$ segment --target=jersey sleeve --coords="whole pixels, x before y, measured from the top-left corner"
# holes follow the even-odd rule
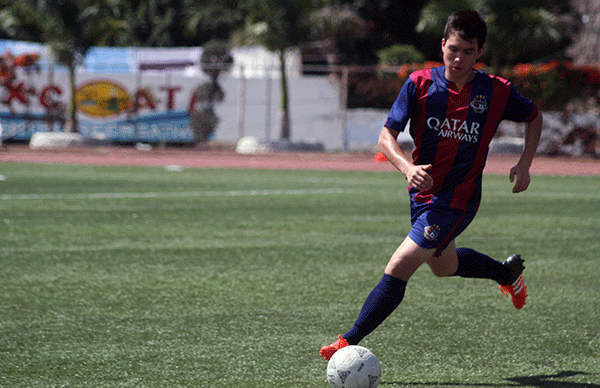
[[[512,85],[510,85],[511,89],[509,99],[502,118],[508,120],[516,122],[531,122],[538,114],[538,109],[535,103],[521,95]]]
[[[416,93],[417,93],[415,84],[410,77],[405,83],[391,109],[385,123],[385,127],[401,132],[404,130],[413,113],[416,102]]]

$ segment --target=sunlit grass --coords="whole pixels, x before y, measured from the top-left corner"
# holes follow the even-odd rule
[[[68,166],[0,163],[0,223],[0,387],[326,387],[325,364],[317,350],[350,327],[371,288],[379,281],[385,262],[409,229],[407,190],[394,173],[201,169],[170,171],[161,168]],[[499,260],[517,251],[527,260],[525,277],[530,297],[527,306],[518,312],[490,281],[454,278],[438,279],[422,267],[410,282],[404,302],[388,320],[362,343],[378,356],[383,366],[382,387],[600,387],[600,285],[598,281],[600,242],[600,178],[581,177],[534,177],[530,191],[514,196],[506,177],[486,176],[481,212],[457,243],[485,252]]]

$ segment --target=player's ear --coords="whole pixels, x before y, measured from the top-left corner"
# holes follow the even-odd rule
[[[441,41],[441,47],[443,48],[444,47],[446,42],[444,38],[442,38]]]
[[[485,49],[485,45],[484,45],[479,49],[478,54],[478,58],[482,55]]]

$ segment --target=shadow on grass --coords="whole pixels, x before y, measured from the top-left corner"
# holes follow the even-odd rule
[[[470,383],[441,383],[433,382],[419,383],[397,382],[388,382],[382,381],[380,386],[394,386],[396,385],[404,387],[427,387],[431,386],[448,387],[503,387],[507,386],[514,387],[556,388],[600,388],[600,384],[594,383],[582,383],[563,381],[562,379],[574,376],[585,375],[593,375],[589,373],[573,371],[564,371],[550,375],[541,375],[507,378],[504,380],[512,382],[515,384],[497,383],[484,384]]]

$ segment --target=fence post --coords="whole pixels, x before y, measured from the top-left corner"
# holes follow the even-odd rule
[[[244,134],[245,107],[245,83],[244,66],[241,64],[240,71],[239,97],[238,104],[238,140],[242,138]]]
[[[266,65],[267,70],[266,81],[266,102],[265,123],[266,141],[271,142],[271,119],[272,97],[272,70],[271,65]]]

